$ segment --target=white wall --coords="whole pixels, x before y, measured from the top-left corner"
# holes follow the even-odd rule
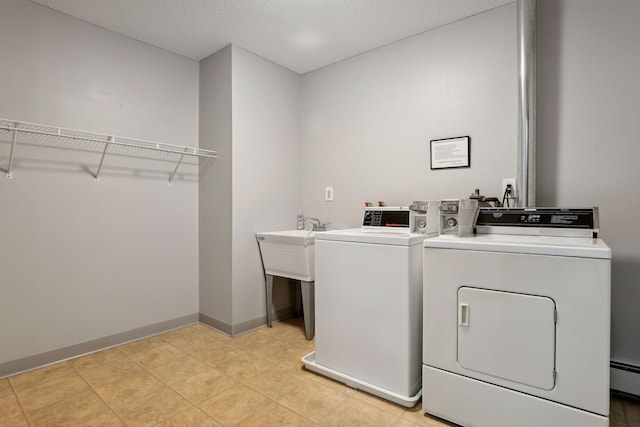
[[[300,76],[291,71],[240,48],[233,46],[233,255],[233,324],[237,325],[266,316],[264,279],[255,232],[295,228],[297,213],[301,206],[300,174],[298,137]],[[287,285],[274,288],[274,305],[276,310],[289,303]]]
[[[537,75],[538,205],[583,206],[600,206],[601,236],[612,247],[612,358],[631,362],[640,366],[640,285],[640,228],[637,221],[640,208],[640,179],[638,131],[640,88],[637,81],[640,74],[640,27],[637,22],[640,12],[640,2],[633,0],[618,0],[606,2],[595,0],[540,0],[538,4],[538,70]]]
[[[217,151],[218,159],[201,177],[199,185],[199,216],[200,290],[199,299],[200,313],[218,322],[212,325],[231,333],[229,328],[223,325],[232,325],[232,226],[232,59],[232,47],[228,46],[200,62],[200,147]]]
[[[515,4],[504,6],[427,32],[304,75],[302,79],[301,123],[301,174],[304,213],[331,222],[332,229],[359,226],[363,202],[383,200],[392,205],[406,205],[415,200],[468,197],[476,187],[485,195],[499,195],[502,178],[515,177],[517,129],[517,64]],[[467,135],[471,136],[471,168],[430,171],[429,163],[429,140]],[[324,202],[324,186],[334,186],[334,202]]]
[[[219,157],[214,166],[200,181],[200,310],[204,320],[232,335],[263,324],[266,317],[266,302],[263,271],[255,232],[295,228],[295,216],[301,204],[300,196],[298,134],[299,86],[300,77],[295,73],[238,47],[228,46],[201,62],[200,87],[200,113],[201,147],[218,150]],[[274,288],[274,311],[285,309],[291,305],[288,282],[278,279]]]
[[[68,150],[34,149],[18,144],[13,180],[0,176],[0,361],[5,362],[198,313],[198,232],[196,171],[186,167],[170,187],[166,183],[172,164],[107,156],[99,185],[83,167],[95,170],[100,156]],[[192,146],[198,143],[198,63],[149,46],[24,0],[7,0],[0,3],[0,117]],[[0,168],[7,169],[9,144],[0,142]]]

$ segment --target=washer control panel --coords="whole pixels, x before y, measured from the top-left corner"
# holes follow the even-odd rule
[[[375,208],[365,208],[363,216],[362,228],[384,228],[409,229],[410,223],[410,212],[409,208],[399,207],[379,207]]]

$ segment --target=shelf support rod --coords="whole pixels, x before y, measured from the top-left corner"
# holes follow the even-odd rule
[[[169,183],[170,185],[178,169],[181,164],[186,153],[188,149],[189,148],[185,148],[185,153],[182,153],[174,169],[169,178],[168,184]]]
[[[96,174],[95,178],[95,182],[98,183],[99,181],[99,177],[103,163],[110,142],[113,141],[113,137],[111,135],[106,143],[105,141],[105,145],[101,158]]]
[[[12,178],[13,163],[14,157],[14,152],[16,144],[17,138],[17,127],[15,123],[13,126],[13,130],[12,143],[10,153],[9,164],[7,174],[7,178]]]

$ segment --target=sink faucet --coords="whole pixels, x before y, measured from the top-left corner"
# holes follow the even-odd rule
[[[328,223],[321,223],[321,221],[317,218],[309,217],[304,217],[305,227],[306,229],[306,224],[308,221],[311,225],[313,231],[326,231],[326,227]]]

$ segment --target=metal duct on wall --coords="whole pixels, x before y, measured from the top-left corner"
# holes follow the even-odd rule
[[[517,187],[518,207],[532,207],[536,205],[535,193],[536,189],[536,0],[517,0],[517,25],[519,81],[519,105],[518,110],[519,116],[517,178]]]

